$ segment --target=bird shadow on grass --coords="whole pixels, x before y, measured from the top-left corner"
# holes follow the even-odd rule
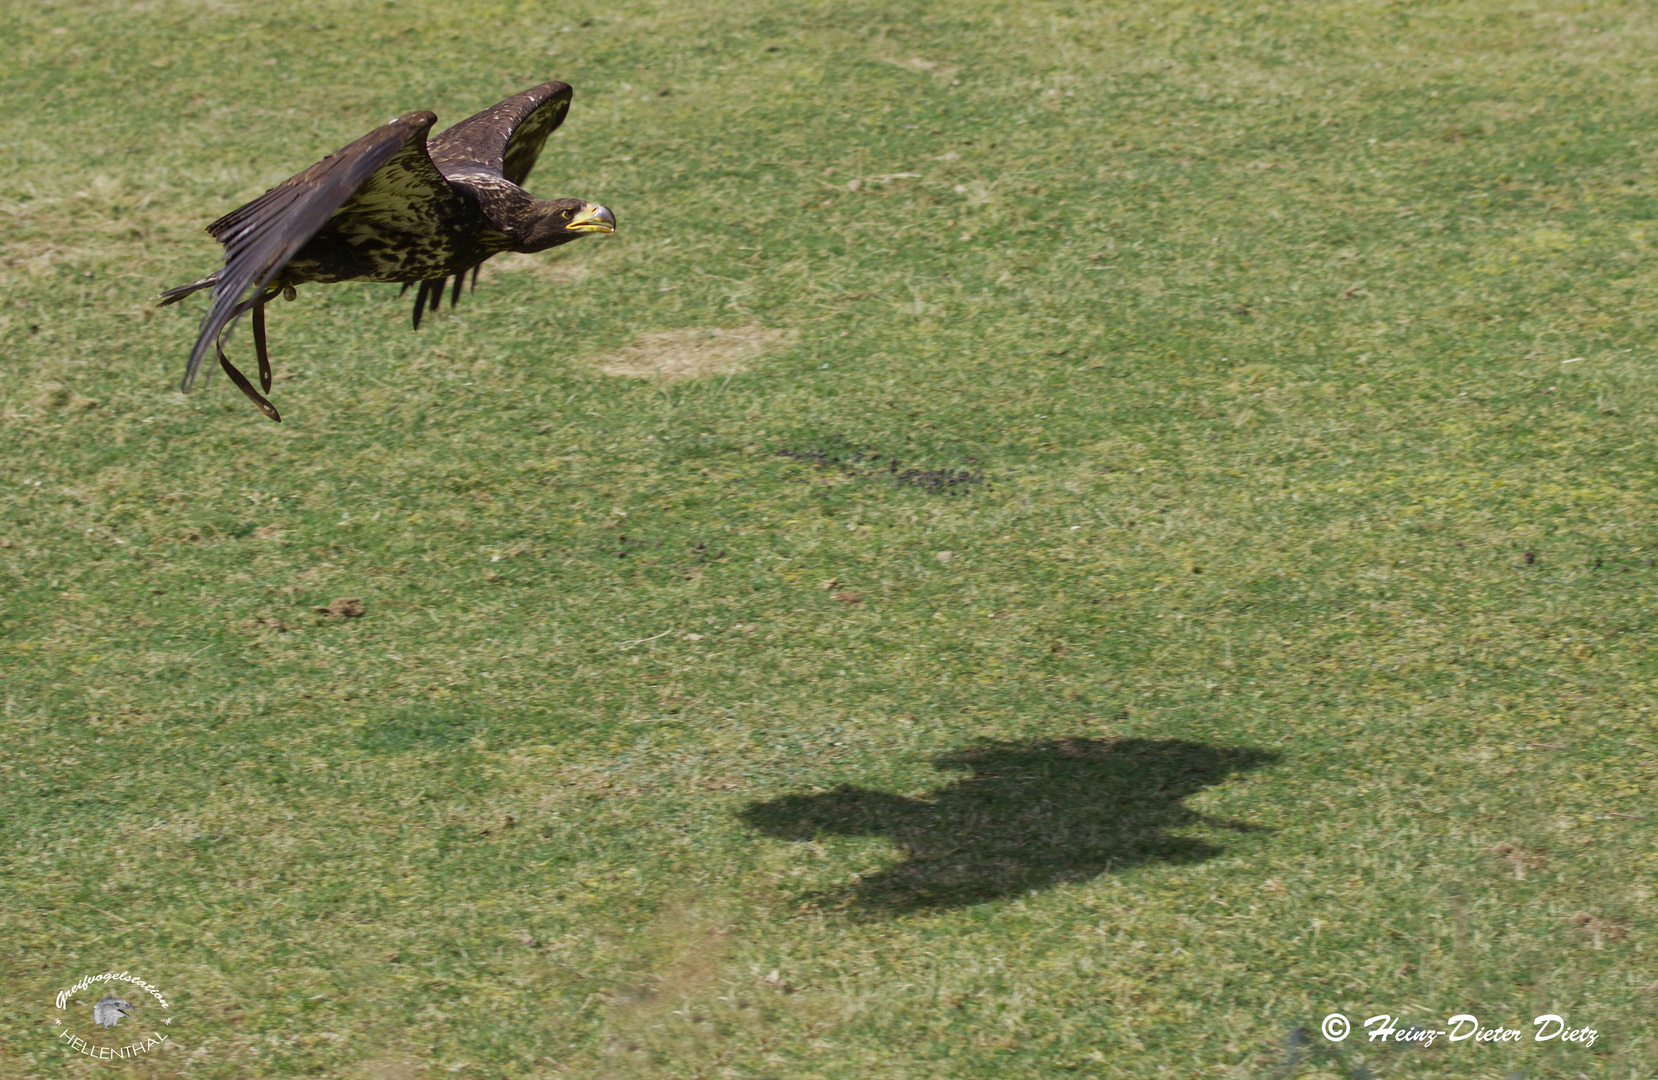
[[[969,771],[922,799],[845,786],[824,793],[791,795],[749,806],[738,815],[753,828],[774,837],[802,842],[830,835],[883,835],[904,854],[901,862],[813,900],[828,906],[894,911],[944,909],[988,901],[1148,863],[1193,863],[1220,855],[1225,848],[1171,831],[1196,824],[1239,832],[1257,832],[1263,827],[1209,818],[1186,808],[1182,802],[1202,789],[1277,760],[1276,752],[1238,747],[1219,747],[1177,740],[1097,740],[1072,738],[1038,742],[985,744],[935,758],[939,769]]]

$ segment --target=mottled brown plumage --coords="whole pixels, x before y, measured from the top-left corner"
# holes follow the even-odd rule
[[[210,276],[162,293],[163,307],[209,286],[214,290],[181,385],[188,392],[210,348],[229,378],[272,420],[281,420],[276,409],[225,356],[221,337],[241,314],[251,311],[261,387],[268,394],[272,380],[265,337],[264,304],[280,293],[292,300],[295,285],[353,280],[419,284],[412,322],[417,330],[425,309],[437,310],[447,279],[454,278],[451,306],[458,302],[463,276],[490,258],[503,252],[538,252],[594,232],[614,232],[615,217],[607,207],[570,198],[542,201],[521,188],[547,139],[568,113],[572,90],[556,80],[530,89],[462,121],[428,141],[435,114],[422,111],[398,117],[210,224],[207,230],[225,246],[224,266]]]

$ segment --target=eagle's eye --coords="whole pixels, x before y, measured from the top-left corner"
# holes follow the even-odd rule
[[[563,220],[568,221],[573,217],[574,211],[570,208],[566,208],[561,210],[559,215]]]

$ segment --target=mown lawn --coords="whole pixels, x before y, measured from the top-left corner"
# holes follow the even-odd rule
[[[0,8],[0,747],[0,1073],[6,1077],[441,1078],[1650,1077],[1658,1067],[1655,590],[1654,326],[1658,326],[1658,14],[1640,2],[892,3],[154,2],[17,3]],[[154,310],[152,296],[216,265],[205,222],[398,112],[431,107],[444,124],[553,76],[576,86],[575,106],[529,186],[613,206],[621,233],[487,269],[479,290],[414,334],[392,286],[317,286],[270,310],[281,426],[264,421],[222,377],[188,398],[175,391],[202,302]],[[168,994],[167,1046],[118,1064],[66,1051],[57,1021],[90,1032],[90,989],[60,1013],[53,996],[83,975],[129,970]],[[1520,1044],[1366,1045],[1361,1021],[1377,1013],[1436,1028],[1457,1012],[1526,1031]],[[677,382],[604,370],[716,340],[760,343],[741,368]],[[1592,1047],[1529,1041],[1540,1013],[1598,1030]],[[154,1029],[160,1010],[145,997],[102,1046]],[[1318,1026],[1338,1010],[1359,1030],[1337,1045]],[[360,598],[362,617],[317,613],[339,597]]]

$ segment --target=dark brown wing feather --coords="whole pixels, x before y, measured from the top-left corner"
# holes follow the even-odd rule
[[[572,94],[571,86],[559,81],[552,81],[523,92],[450,127],[429,142],[432,159],[443,172],[485,171],[495,173],[515,185],[523,185],[549,136],[562,123],[568,111]]]
[[[390,231],[419,234],[437,232],[459,205],[459,198],[428,157],[425,137],[436,120],[434,113],[422,111],[396,118],[209,225],[207,230],[225,245],[225,260],[183,378],[182,389],[189,390],[214,343],[238,313],[238,304],[250,289],[256,294],[273,281],[299,250],[339,213],[348,231],[368,230],[381,223]]]

